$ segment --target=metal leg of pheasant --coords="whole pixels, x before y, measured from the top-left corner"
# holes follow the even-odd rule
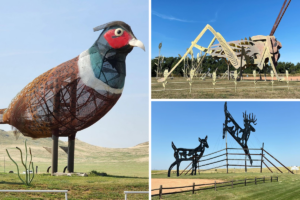
[[[68,137],[68,166],[67,164],[68,168],[68,171],[69,173],[74,172],[74,160],[75,144],[75,134],[74,134]]]
[[[51,175],[53,176],[58,170],[58,145],[59,131],[59,127],[56,127],[52,129],[52,138],[53,142],[52,147],[52,166]],[[55,87],[55,94],[53,100],[53,112],[55,120],[57,117],[58,119],[60,107],[61,106],[60,101],[60,93],[61,92],[57,91],[57,87]]]
[[[52,160],[51,175],[53,176],[58,170],[58,137],[59,139],[58,134],[58,130],[53,130],[52,137],[53,142],[52,145]]]
[[[68,166],[68,171],[69,173],[74,172],[74,157],[75,145],[75,141],[76,131],[75,131],[70,135],[68,137],[68,163],[67,168]],[[73,112],[73,115],[76,115],[76,111],[77,95],[77,79],[76,81],[74,76],[73,79],[75,80],[72,84],[71,88],[70,103],[70,108],[72,114]]]

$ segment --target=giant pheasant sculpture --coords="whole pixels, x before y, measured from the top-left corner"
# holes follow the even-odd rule
[[[75,136],[77,132],[90,126],[103,117],[115,104],[121,96],[125,82],[126,70],[125,62],[127,54],[131,52],[134,47],[139,47],[145,50],[143,43],[136,39],[129,25],[121,21],[114,21],[94,28],[94,31],[103,30],[98,38],[92,46],[78,56],[49,70],[36,78],[23,89],[11,102],[7,109],[0,109],[0,124],[10,124],[24,135],[34,138],[53,137],[52,166],[52,172],[57,172],[57,145],[58,137],[62,136],[69,137],[69,148],[68,171],[73,172],[74,154]]]

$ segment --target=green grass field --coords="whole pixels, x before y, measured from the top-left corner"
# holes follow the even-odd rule
[[[219,199],[239,199],[248,200],[258,199],[269,200],[280,199],[284,200],[289,199],[300,199],[300,173],[292,175],[282,168],[279,169],[285,173],[269,173],[267,169],[263,169],[263,173],[259,173],[259,169],[255,169],[251,168],[253,169],[249,169],[247,173],[242,172],[244,169],[235,169],[233,174],[233,169],[230,169],[228,174],[224,173],[226,169],[217,170],[217,171],[212,170],[209,172],[203,172],[199,175],[193,176],[188,175],[184,176],[184,175],[177,177],[174,173],[169,179],[207,179],[228,181],[235,180],[254,179],[255,177],[260,178],[265,177],[269,179],[264,183],[260,182],[255,185],[254,183],[250,183],[244,186],[244,184],[236,185],[232,188],[230,183],[228,187],[217,188],[217,192],[212,189],[196,191],[194,195],[192,192],[185,192],[176,194],[164,195],[163,194],[162,199],[187,199],[191,200],[202,199],[214,200]],[[162,178],[166,179],[167,175],[166,171],[152,171],[152,178]],[[276,177],[278,176],[280,182],[270,182],[270,176]],[[160,199],[156,196],[151,199]],[[271,170],[276,171],[272,167]]]
[[[97,173],[85,177],[71,176],[73,177],[61,176],[51,176],[46,171],[51,164],[51,154],[42,147],[51,147],[52,142],[50,138],[32,140],[31,138],[26,138],[21,134],[17,141],[11,132],[0,131],[0,144],[1,148],[0,153],[0,172],[1,170],[0,190],[17,190],[21,189],[25,190],[69,190],[68,195],[68,199],[124,199],[124,191],[149,191],[148,169],[149,157],[148,153],[149,147],[148,141],[134,147],[126,148],[107,148],[95,146],[76,140],[75,149],[75,172],[83,172],[88,173],[94,170],[98,172],[105,172],[108,176],[98,176]],[[35,177],[31,186],[24,186],[16,175],[16,167],[6,154],[5,149],[8,149],[13,159],[19,164],[20,172],[25,171],[20,161],[20,153],[16,150],[16,146],[20,147],[23,151],[23,157],[25,148],[23,141],[27,139],[27,145],[32,148],[34,166],[38,166],[38,173]],[[64,198],[64,194],[54,193],[0,193],[0,199],[60,199]],[[63,150],[59,149],[59,160],[58,171],[62,172],[67,163],[67,155]],[[128,199],[148,199],[148,194],[129,194]],[[59,146],[67,146],[67,142],[59,141]],[[7,173],[12,169],[15,173],[13,174]]]
[[[203,81],[198,78],[193,78],[192,91],[190,95],[190,88],[189,84],[186,80],[186,78],[180,77],[175,77],[172,79],[168,79],[168,82],[166,86],[166,90],[163,89],[162,83],[158,83],[156,78],[151,78],[151,98],[154,99],[292,99],[296,99],[300,98],[300,81],[290,81],[288,90],[286,81],[279,82],[274,80],[273,91],[271,81],[258,81],[256,85],[256,89],[253,81],[248,80],[238,81],[237,86],[237,92],[235,92],[235,85],[234,80],[220,79],[216,80],[215,90],[213,89],[212,78],[207,78]]]

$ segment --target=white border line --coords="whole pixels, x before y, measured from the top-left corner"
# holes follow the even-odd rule
[[[148,84],[149,90],[149,179],[148,177],[149,183],[149,199],[151,199],[151,164],[151,145],[151,134],[151,105],[152,101],[151,96],[151,50],[152,52],[151,45],[152,47],[151,38],[152,33],[151,30],[152,21],[151,17],[152,9],[151,4],[151,0],[149,0],[149,10],[148,8],[149,14],[149,35],[149,52],[148,69],[149,86]]]

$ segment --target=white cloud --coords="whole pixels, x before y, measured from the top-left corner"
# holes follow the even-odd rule
[[[216,22],[218,17],[218,11],[216,11],[214,19],[209,20],[209,22]]]
[[[165,19],[173,21],[188,22],[194,22],[196,21],[191,21],[177,18],[170,16],[169,16],[155,12],[156,11],[152,11],[152,14],[163,19]]]

